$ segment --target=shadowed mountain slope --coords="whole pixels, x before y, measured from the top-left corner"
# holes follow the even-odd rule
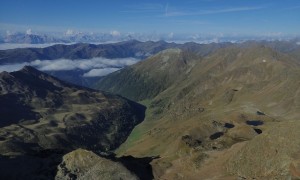
[[[157,54],[151,57],[144,61],[119,71],[115,72],[104,78],[94,85],[94,88],[101,89],[123,95],[131,99],[136,100],[142,100],[148,98],[153,98],[159,93],[166,89],[171,85],[180,79],[183,79],[186,75],[192,69],[196,62],[200,57],[193,53],[180,50],[181,49],[168,49]]]
[[[110,150],[119,146],[127,137],[134,126],[142,121],[145,108],[143,106],[118,96],[72,85],[59,80],[28,66],[19,71],[10,73],[4,72],[0,73],[0,87],[1,93],[0,97],[1,107],[0,111],[1,117],[0,125],[1,139],[1,154],[23,153],[43,149],[75,149],[80,147],[92,150]]]
[[[92,152],[81,150],[77,150],[65,156],[63,155],[75,149],[82,148],[92,150],[96,153],[105,155],[116,148],[124,142],[134,127],[144,119],[145,107],[139,104],[119,96],[73,85],[62,81],[26,65],[22,70],[10,73],[6,72],[0,73],[0,169],[0,179],[53,179],[57,173],[56,179],[74,178],[77,177],[91,178],[96,177],[102,174],[101,177],[106,179],[122,177],[138,179],[135,175],[119,163],[98,156]],[[146,173],[144,177],[153,176],[147,171],[147,166],[152,159],[144,163]],[[72,154],[77,154],[78,159],[72,159]],[[80,174],[79,170],[88,171],[84,175]],[[119,171],[119,175],[114,173]],[[133,162],[137,161],[133,158]]]

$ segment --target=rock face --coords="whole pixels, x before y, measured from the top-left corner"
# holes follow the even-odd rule
[[[118,180],[122,179],[127,180],[134,180],[139,179],[129,171],[121,164],[98,156],[93,152],[81,149],[76,150],[71,152],[63,156],[63,161],[59,165],[57,174],[55,178],[56,180],[73,179],[91,179],[112,180]]]

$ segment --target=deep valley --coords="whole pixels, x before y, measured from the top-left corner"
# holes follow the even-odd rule
[[[249,41],[242,43],[216,43],[203,45],[194,43],[181,44],[161,42],[146,42],[131,41],[114,44],[95,46],[86,44],[58,45],[46,48],[5,50],[0,52],[1,58],[0,63],[33,61],[39,59],[102,57],[134,57],[139,53],[142,60],[133,65],[129,65],[105,76],[92,78],[84,87],[69,83],[80,80],[75,76],[69,75],[75,79],[68,82],[57,79],[49,74],[64,76],[64,73],[42,72],[28,65],[16,72],[1,72],[0,77],[0,119],[0,177],[7,179],[19,179],[23,177],[27,179],[195,179],[295,179],[300,178],[300,120],[300,65],[299,46],[293,41]]]

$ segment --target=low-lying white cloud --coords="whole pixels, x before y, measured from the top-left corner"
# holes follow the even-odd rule
[[[93,69],[88,72],[83,74],[84,77],[95,77],[104,76],[111,73],[116,71],[120,69],[121,68],[104,68],[102,69]]]
[[[39,69],[39,70],[46,71],[54,71],[71,70],[76,69],[77,65],[78,66],[75,61],[64,59],[60,59],[58,60],[53,60],[55,61],[47,60],[36,60],[30,63],[33,66]]]
[[[134,64],[139,61],[139,59],[133,58],[123,58],[117,59],[97,58],[93,58],[91,59],[72,60],[68,59],[48,60],[36,60],[31,62],[30,65],[36,67],[40,70],[45,71],[51,71],[72,70],[77,69],[86,70],[97,69],[101,69],[109,67],[116,67],[120,68],[126,66]]]
[[[68,59],[46,60],[37,60],[30,62],[26,63],[12,64],[0,65],[0,72],[4,71],[13,72],[11,71],[16,71],[20,69],[24,66],[27,65],[32,66],[42,71],[61,71],[74,70],[79,69],[84,71],[83,77],[88,77],[103,76],[127,66],[137,63],[140,59],[132,58],[126,58],[110,59],[104,58],[98,57],[100,58],[84,59],[74,60]]]

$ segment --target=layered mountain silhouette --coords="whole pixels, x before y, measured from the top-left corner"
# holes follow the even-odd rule
[[[38,59],[41,60],[51,60],[63,58],[68,59],[88,59],[96,57],[115,58],[137,57],[142,58],[148,57],[166,49],[176,48],[195,53],[198,55],[205,56],[216,51],[218,49],[230,46],[234,46],[237,44],[231,43],[220,43],[200,44],[192,42],[184,43],[185,44],[170,43],[163,41],[159,41],[155,42],[151,41],[142,42],[135,40],[126,41],[117,43],[105,44],[101,44],[97,45],[93,44],[81,43],[69,45],[59,44],[44,48],[23,48],[4,50],[0,50],[0,64],[17,63],[21,63],[33,61]],[[259,44],[269,47],[283,53],[287,53],[299,57],[299,52],[300,48],[296,41],[261,41]],[[249,41],[237,45],[247,47],[259,42],[254,41]]]
[[[69,84],[28,66],[26,66],[19,71],[9,73],[5,72],[0,73],[0,115],[0,164],[1,168],[0,173],[2,178],[30,178],[45,178],[49,178],[54,175],[56,166],[52,166],[61,162],[60,157],[65,153],[80,148],[91,150],[98,153],[103,152],[108,152],[116,148],[125,141],[127,137],[135,126],[143,120],[144,116],[145,107],[139,104],[118,96]],[[20,162],[25,161],[32,165],[30,168]]]
[[[108,75],[100,80],[95,86],[99,89],[120,94],[133,100],[139,101],[147,106],[146,120],[135,128],[127,140],[116,152],[120,155],[149,156],[158,155],[162,157],[152,163],[156,179],[199,179],[211,178],[220,179],[253,178],[270,179],[299,178],[299,149],[298,130],[300,114],[300,73],[299,56],[295,55],[295,49],[289,51],[284,45],[280,48],[271,47],[269,43],[260,43],[249,42],[219,49],[203,58],[184,50],[175,49],[163,51],[139,63]],[[276,41],[276,47],[281,43]]]
[[[68,59],[88,59],[96,57],[115,58],[120,58],[133,57],[144,58],[157,53],[163,50],[170,48],[178,48],[185,49],[191,51],[196,52],[201,55],[206,55],[212,52],[221,47],[227,46],[232,43],[216,43],[208,44],[186,43],[184,44],[168,43],[164,41],[153,42],[153,41],[142,42],[134,40],[129,41],[109,44],[102,44],[98,45],[81,43],[71,45],[67,45],[59,44],[44,48],[24,48],[4,50],[0,50],[0,58],[1,56],[0,64],[29,62],[37,59],[42,60],[50,60],[63,58]]]
[[[3,43],[13,43],[30,44],[35,44],[52,43],[64,43],[68,42],[68,41],[56,38],[46,35],[26,34],[20,33],[15,33],[17,34],[12,34],[8,35],[2,39]]]
[[[202,56],[204,56],[222,47],[225,47],[231,45],[231,43],[217,43],[207,44],[187,43],[183,44],[169,43],[162,41],[155,42],[151,41],[143,42],[132,40],[118,43],[94,45],[95,44],[87,44],[83,43],[68,45],[59,44],[44,48],[24,48],[5,50],[0,50],[0,65],[24,63],[29,63],[35,60],[48,60],[67,59],[78,60],[96,58],[106,58],[110,59],[119,58],[132,58],[143,59],[168,48],[177,48],[184,49]],[[90,77],[85,77],[84,74],[88,72],[88,70],[76,69],[69,70],[68,68],[65,70],[53,70],[43,71],[45,72],[66,81],[82,86],[91,87],[96,82],[96,78]],[[122,68],[122,67],[111,65],[111,68]]]

